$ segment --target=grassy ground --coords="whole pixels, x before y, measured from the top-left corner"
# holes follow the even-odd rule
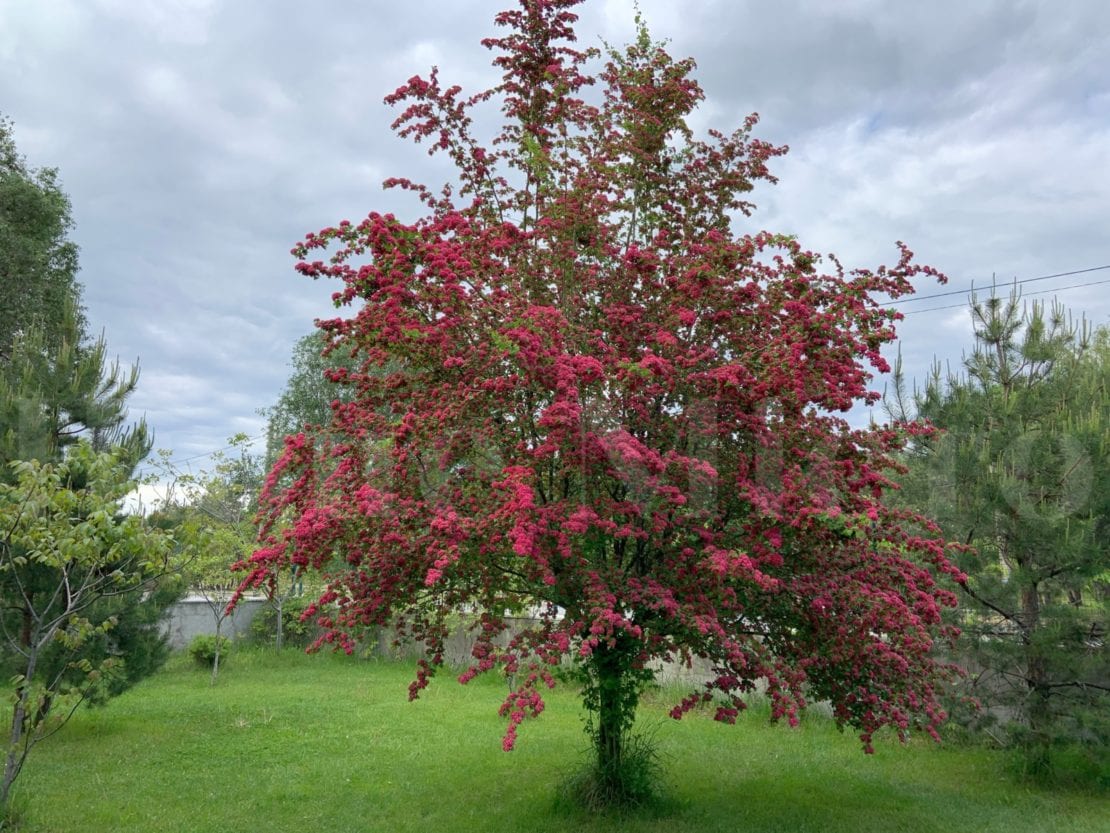
[[[515,752],[500,752],[502,724],[495,711],[506,689],[503,681],[482,678],[462,688],[444,674],[415,703],[405,702],[412,665],[285,653],[240,653],[231,659],[215,688],[208,685],[208,674],[180,658],[159,675],[100,710],[80,712],[65,730],[35,749],[18,786],[26,833],[62,833],[267,830],[323,833],[357,831],[698,831],[913,833],[973,831],[1100,833],[1110,830],[1110,802],[1098,796],[1034,791],[1006,780],[998,757],[986,751],[879,743],[876,756],[863,756],[856,739],[815,718],[796,730],[767,726],[756,716],[729,728],[697,715],[677,723],[666,718],[662,702],[641,709],[641,723],[654,729],[668,774],[671,802],[652,814],[621,817],[589,816],[555,804],[555,784],[580,761],[583,739],[577,701],[569,690],[550,696],[548,710],[538,721],[525,723]]]

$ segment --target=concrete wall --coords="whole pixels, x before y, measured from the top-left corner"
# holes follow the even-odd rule
[[[171,608],[164,625],[173,649],[185,648],[199,634],[215,634],[216,622],[212,608],[202,595],[188,595]],[[407,640],[395,647],[396,634],[390,629],[379,629],[376,634],[368,635],[362,639],[361,650],[367,655],[384,657],[414,659],[424,656],[424,645]],[[263,597],[251,598],[241,599],[232,617],[225,619],[221,628],[221,634],[233,639],[248,636],[252,621],[268,602]],[[471,652],[476,641],[476,635],[461,624],[446,639],[444,658],[448,665],[458,667],[470,665],[474,660]],[[663,682],[699,683],[709,678],[711,669],[704,660],[695,660],[693,667],[688,669],[680,665],[659,663],[656,667],[656,681]],[[497,641],[502,645],[506,644],[511,635],[535,624],[536,620],[526,617],[508,618],[509,634],[502,634]]]
[[[215,634],[217,621],[212,606],[203,595],[189,594],[171,607],[163,625],[172,649],[186,648],[195,636],[203,634]],[[234,639],[247,635],[254,618],[267,602],[264,598],[242,598],[231,617],[225,618],[221,626],[221,635]],[[216,603],[218,610],[228,600],[222,596]]]

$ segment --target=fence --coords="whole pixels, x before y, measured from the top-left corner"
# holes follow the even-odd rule
[[[185,648],[195,636],[202,634],[215,634],[216,620],[212,607],[203,595],[188,595],[172,606],[164,624],[171,646],[175,649]],[[397,658],[416,659],[424,655],[423,644],[404,639],[398,645],[395,632],[388,628],[382,628],[362,642],[362,650],[366,655]],[[235,639],[248,635],[253,621],[267,603],[266,599],[248,597],[241,600],[233,614],[225,620],[221,628],[222,635]],[[476,641],[476,635],[460,623],[445,641],[444,659],[448,665],[458,667],[466,666],[473,662],[472,650]],[[670,681],[695,682],[709,678],[710,667],[703,661],[696,661],[691,669],[675,663],[660,664],[656,671],[656,679],[661,682]],[[529,617],[509,618],[509,631],[498,640],[504,645],[510,636],[536,624],[537,620]]]

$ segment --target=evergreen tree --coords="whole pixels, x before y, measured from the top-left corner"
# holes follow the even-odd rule
[[[0,440],[0,479],[11,460],[54,460],[79,437],[86,437],[98,451],[120,445],[134,466],[151,449],[144,422],[126,427],[126,402],[139,381],[137,365],[128,369],[109,362],[104,338],[90,341],[77,278],[77,248],[67,236],[72,224],[69,199],[61,189],[55,169],[32,169],[16,149],[10,120],[0,118],[0,288]]]
[[[125,369],[117,362],[109,364],[104,337],[92,343],[85,342],[74,299],[65,305],[53,331],[42,321],[27,321],[13,338],[7,363],[0,369],[0,465],[15,460],[37,459],[43,461],[57,459],[79,436],[88,439],[97,450],[120,448],[133,467],[150,451],[150,437],[144,420],[128,425],[126,402],[136,388],[139,375],[137,365]]]
[[[1110,611],[1110,598],[1105,591],[1110,562],[1110,333],[1074,324],[1059,305],[1023,307],[1015,294],[1007,302],[997,297],[972,302],[976,347],[963,363],[963,373],[942,375],[938,367],[915,402],[919,416],[941,430],[919,441],[911,454],[906,496],[938,520],[947,535],[969,546],[959,565],[968,575],[959,617],[971,691],[985,705],[976,722],[1003,722],[1003,737],[1026,748],[1033,766],[1048,767],[1054,744],[1079,740],[1094,757],[1105,756],[1110,736],[1110,659],[1104,645]]]

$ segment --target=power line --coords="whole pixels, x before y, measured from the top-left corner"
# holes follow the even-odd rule
[[[190,456],[185,458],[168,460],[168,464],[178,465],[210,457],[214,455],[237,447],[240,443],[233,443],[211,451]],[[246,447],[253,446],[256,442],[264,438],[266,434],[260,434],[252,437],[247,437]]]
[[[1087,273],[1110,269],[1110,264],[1051,274],[1009,282],[1007,285],[1021,285],[1050,279]],[[893,301],[889,306],[897,306],[908,303],[958,295],[965,295],[974,290],[973,288],[965,290],[952,290]]]
[[[1083,283],[1032,292],[1022,296],[1027,297],[1059,292],[1074,289],[1101,285],[1110,283],[1110,279]],[[962,303],[917,310],[909,311],[902,314],[906,316],[950,309],[963,308],[967,306],[966,303]],[[1039,278],[1026,281],[1039,280]],[[1080,270],[1083,271],[1095,271],[1093,270]],[[967,293],[969,293],[974,290],[968,290]],[[947,294],[958,294],[956,293],[944,293]],[[1097,267],[1100,268],[1109,268],[1107,267]]]

